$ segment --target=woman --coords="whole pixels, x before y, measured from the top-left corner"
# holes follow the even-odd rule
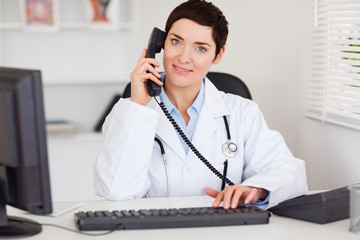
[[[270,207],[282,201],[305,193],[307,188],[304,162],[293,157],[285,144],[283,139],[277,132],[269,130],[259,109],[255,103],[241,97],[221,92],[205,77],[212,64],[219,64],[224,54],[228,31],[227,22],[221,11],[211,3],[199,0],[190,0],[176,7],[168,18],[165,29],[167,34],[164,45],[164,58],[163,63],[165,72],[162,76],[153,68],[161,65],[154,59],[146,58],[146,48],[143,52],[137,65],[131,75],[131,99],[120,99],[107,118],[103,127],[104,143],[96,165],[95,189],[97,194],[109,200],[123,200],[143,197],[173,196],[208,195],[215,198],[213,206],[217,207],[223,202],[223,208],[235,208],[241,204],[255,204]],[[227,166],[227,177],[235,184],[222,189],[222,181],[204,165],[187,145],[170,123],[156,102],[161,100],[185,134],[202,154],[221,173],[226,161]],[[225,156],[222,147],[227,138],[227,133],[224,117],[229,124],[231,140],[238,148],[234,156]],[[148,79],[162,86],[160,97],[152,98],[147,94],[146,83]],[[162,161],[161,146],[165,149],[166,163]],[[158,78],[166,79],[164,85]]]

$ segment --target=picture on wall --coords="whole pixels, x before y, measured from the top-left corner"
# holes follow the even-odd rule
[[[57,31],[59,27],[58,16],[58,0],[20,0],[21,14],[24,30],[33,31]]]
[[[88,20],[88,25],[90,30],[111,30],[115,31],[118,27],[118,0],[85,0],[86,4]]]

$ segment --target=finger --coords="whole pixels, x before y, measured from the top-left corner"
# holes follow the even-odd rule
[[[140,60],[141,59],[142,59],[146,57],[147,50],[148,49],[144,48],[141,54]]]
[[[146,70],[151,73],[158,78],[161,78],[161,76],[155,69],[151,64],[150,67]]]
[[[236,207],[240,204],[238,203],[242,204],[242,202],[240,202],[240,200],[242,197],[243,193],[243,189],[241,188],[237,188],[232,199],[231,206],[231,208],[238,208]]]
[[[152,64],[157,67],[161,66],[160,65],[156,60],[155,57],[146,57],[147,49],[144,49],[141,55],[140,60],[140,61],[144,59],[149,60],[147,61],[151,61],[151,65]]]
[[[145,60],[143,61],[145,61],[152,65],[156,67],[160,67],[160,64],[155,60],[157,59],[151,58],[145,58]]]
[[[245,204],[254,203],[258,200],[257,195],[257,190],[256,188],[252,188],[250,192],[246,198],[245,200]]]
[[[215,208],[219,207],[219,206],[223,199],[224,194],[223,190],[222,192],[219,192],[216,197],[215,202],[214,200],[213,207]]]
[[[218,196],[219,191],[216,190],[211,188],[206,188],[205,191],[206,194],[211,197],[216,198],[217,194]]]
[[[161,66],[160,65],[156,60],[155,58],[146,58],[147,49],[143,49],[142,53],[141,54],[140,58],[137,65],[141,65],[141,64],[144,60],[148,62],[150,62],[150,64],[152,64],[157,67]]]
[[[150,80],[156,83],[157,85],[162,86],[163,84],[163,82],[161,81],[151,73],[144,73],[142,78],[145,80]]]
[[[144,49],[137,64],[137,69],[140,66],[144,65],[144,63],[149,63],[155,66],[155,67],[159,67],[160,65],[156,60],[155,58],[146,58],[146,51],[148,50]]]
[[[143,60],[144,58],[145,60],[147,50],[145,49],[143,49],[143,50],[138,61],[137,65],[141,65],[140,64]]]
[[[230,205],[234,192],[234,188],[232,187],[226,187],[224,191],[223,205],[224,209],[229,209]]]
[[[131,81],[135,81],[137,79],[143,80],[143,81],[147,79],[143,78],[141,78],[145,76],[142,74],[150,73],[156,77],[157,78],[161,78],[161,75],[155,70],[153,66],[152,66],[148,63],[147,62],[143,62],[142,65],[136,67],[136,69],[131,73],[130,78],[131,76]]]
[[[148,71],[155,70],[155,67],[160,67],[160,64],[154,59],[143,59],[139,61],[135,69],[135,71],[139,72],[143,72]]]

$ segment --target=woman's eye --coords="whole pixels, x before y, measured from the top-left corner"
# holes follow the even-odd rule
[[[175,45],[181,44],[180,43],[180,41],[176,39],[172,39],[171,42]]]
[[[198,51],[202,52],[206,52],[206,48],[200,46],[200,47],[197,48]]]

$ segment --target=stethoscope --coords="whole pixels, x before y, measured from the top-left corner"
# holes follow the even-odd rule
[[[234,158],[236,155],[238,151],[237,145],[231,140],[231,136],[229,128],[229,125],[226,116],[223,116],[224,121],[227,134],[227,140],[222,146],[222,150],[225,156],[229,158]],[[165,169],[167,184],[167,190],[166,197],[170,196],[169,195],[170,190],[169,177],[167,163],[165,154],[165,150],[161,141],[159,138],[155,137],[154,140],[159,144],[162,157]],[[224,168],[224,175],[226,175],[228,162],[227,159],[224,163],[225,167]],[[223,189],[224,187],[224,183],[223,181],[222,188]]]

